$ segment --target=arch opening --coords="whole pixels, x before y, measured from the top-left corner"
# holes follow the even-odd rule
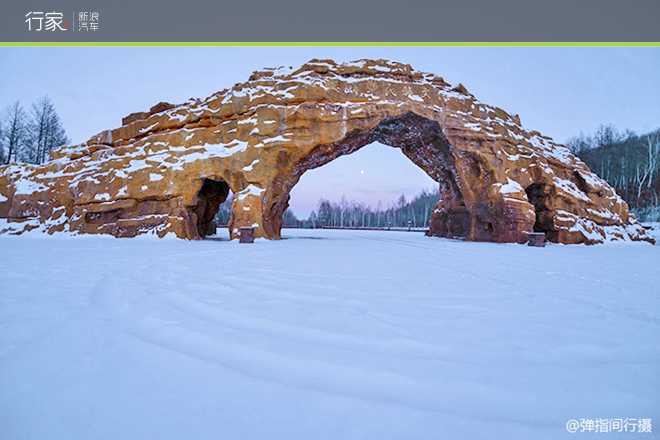
[[[211,235],[215,235],[216,231],[216,223],[214,219],[220,208],[220,205],[227,199],[229,192],[229,186],[226,182],[209,179],[203,179],[203,182],[196,196],[196,205],[191,209],[197,233],[199,238],[204,238]]]
[[[457,179],[456,159],[451,150],[451,146],[438,123],[412,113],[407,113],[400,116],[385,119],[371,130],[355,131],[349,133],[341,140],[333,143],[316,146],[311,152],[296,162],[291,178],[281,178],[276,181],[265,204],[264,227],[268,235],[279,238],[282,225],[282,216],[289,206],[290,192],[306,171],[320,167],[343,155],[350,154],[369,144],[376,142],[392,147],[400,149],[404,155],[425,172],[439,187],[440,201],[434,208],[429,225],[435,231],[432,235],[452,237],[467,237],[470,231],[470,214],[467,209]]]
[[[287,219],[291,213],[295,214],[298,220],[299,227],[308,228],[330,227],[335,228],[413,228],[418,229],[427,228],[430,216],[439,198],[437,182],[430,178],[426,172],[416,165],[398,149],[375,142],[363,147],[351,154],[342,156],[321,167],[306,171],[290,193],[289,209],[285,211],[283,227],[287,227]]]
[[[533,228],[534,232],[542,232],[546,234],[546,238],[550,241],[557,241],[557,232],[553,226],[553,214],[549,207],[550,197],[551,186],[541,183],[535,183],[530,185],[525,189],[529,202],[534,206],[536,218]]]

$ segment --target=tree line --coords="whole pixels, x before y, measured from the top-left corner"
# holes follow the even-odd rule
[[[50,150],[70,142],[67,136],[53,104],[47,95],[36,100],[32,105],[29,111],[25,111],[19,101],[14,102],[6,107],[0,118],[0,164],[8,164],[12,162],[18,162],[40,164],[49,160]]]
[[[308,218],[299,222],[301,227],[308,228],[320,228],[324,227],[339,228],[395,228],[404,227],[423,228],[427,227],[435,205],[440,201],[440,195],[438,191],[424,189],[408,201],[403,193],[393,204],[384,208],[380,200],[375,208],[361,202],[349,201],[343,195],[338,203],[324,198],[320,198],[316,210],[312,211]]]
[[[631,209],[641,221],[660,221],[660,128],[640,135],[628,130],[621,132],[611,125],[601,125],[594,135],[581,135],[570,138],[567,142],[567,146],[597,174],[608,182],[629,205]]]
[[[435,205],[440,201],[439,192],[425,189],[408,201],[403,194],[385,209],[380,201],[374,209],[363,202],[349,201],[343,195],[338,203],[324,198],[320,198],[316,210],[312,211],[307,219],[298,219],[291,209],[287,209],[282,217],[284,227],[315,228],[398,228],[402,227],[423,228],[427,227]],[[229,196],[221,205],[215,218],[217,223],[225,226],[231,218],[231,205],[233,201],[233,193],[230,192]]]

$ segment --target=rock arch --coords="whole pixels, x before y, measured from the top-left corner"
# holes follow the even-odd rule
[[[278,233],[281,226],[280,217],[288,206],[289,192],[307,170],[322,166],[343,155],[352,153],[367,145],[376,142],[400,149],[412,162],[423,170],[438,183],[442,196],[443,203],[439,207],[443,210],[435,213],[434,218],[436,222],[448,221],[447,212],[455,216],[467,213],[461,192],[458,185],[459,179],[455,161],[451,153],[451,146],[442,131],[438,123],[409,112],[404,114],[384,119],[376,126],[350,132],[336,142],[318,145],[297,161],[292,169],[285,169],[282,177],[275,180],[285,183],[272,194],[274,201],[264,215],[267,224],[271,225]],[[467,237],[467,229],[455,234],[455,236]]]
[[[461,85],[453,88],[441,78],[396,62],[364,60],[342,64],[315,59],[298,69],[284,68],[256,71],[247,81],[203,100],[192,100],[180,105],[161,103],[144,112],[128,115],[119,128],[98,134],[84,144],[59,148],[51,153],[52,161],[40,166],[14,164],[0,168],[0,218],[7,218],[3,231],[15,233],[38,227],[49,233],[62,230],[130,236],[150,232],[197,240],[212,231],[209,216],[230,190],[235,193],[230,224],[231,238],[237,238],[241,226],[254,226],[256,237],[279,238],[282,214],[288,205],[290,191],[304,172],[377,141],[399,149],[439,183],[442,199],[433,212],[429,234],[482,241],[523,242],[528,232],[542,229],[554,241],[564,243],[598,243],[610,239],[651,240],[629,212],[626,203],[567,148],[538,133],[524,130],[518,117],[480,102]]]

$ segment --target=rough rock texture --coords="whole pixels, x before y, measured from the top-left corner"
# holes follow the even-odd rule
[[[552,242],[596,244],[610,239],[651,240],[629,212],[625,202],[566,148],[537,133],[524,130],[518,117],[478,101],[461,85],[453,87],[435,75],[414,71],[410,66],[394,62],[365,60],[339,65],[331,61],[313,60],[298,69],[282,68],[255,72],[247,82],[215,94],[205,100],[192,100],[177,106],[161,102],[148,111],[124,117],[122,126],[96,135],[84,144],[64,147],[52,152],[51,161],[40,166],[13,164],[0,168],[0,218],[6,218],[0,228],[12,234],[38,227],[48,232],[106,233],[123,237],[152,232],[162,236],[171,232],[182,238],[198,239],[213,232],[211,219],[230,190],[236,194],[230,228],[232,238],[238,238],[241,226],[254,226],[256,237],[279,238],[282,214],[288,206],[289,192],[305,172],[376,141],[397,148],[438,182],[442,198],[431,218],[429,235],[501,242],[524,242],[529,231],[545,231]]]

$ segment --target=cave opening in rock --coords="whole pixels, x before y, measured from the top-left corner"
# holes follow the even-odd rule
[[[546,238],[552,241],[556,234],[556,232],[553,227],[553,216],[548,206],[550,199],[551,186],[541,183],[535,183],[530,185],[525,189],[529,202],[534,206],[536,218],[533,228],[535,232],[541,232],[546,233]]]
[[[214,218],[218,212],[222,203],[226,200],[229,193],[229,186],[226,182],[209,179],[204,179],[196,198],[196,206],[192,209],[196,219],[196,227],[199,238],[203,238],[216,234],[216,225]]]

